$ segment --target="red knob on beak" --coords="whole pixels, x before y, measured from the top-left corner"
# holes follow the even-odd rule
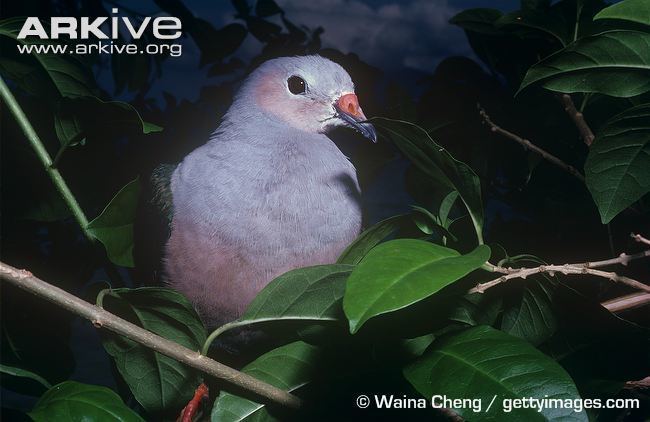
[[[359,105],[357,96],[353,93],[343,94],[335,103],[334,106],[337,112],[337,116],[349,126],[361,133],[364,136],[373,142],[377,142],[377,136],[374,127],[369,122],[365,122],[367,119]]]
[[[338,100],[336,104],[337,109],[341,112],[346,113],[360,120],[366,120],[358,101],[357,95],[353,93],[349,93],[341,96]]]

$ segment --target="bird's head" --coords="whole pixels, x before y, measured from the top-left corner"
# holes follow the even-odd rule
[[[257,108],[267,115],[300,130],[313,133],[324,133],[336,127],[351,127],[376,143],[376,135],[373,125],[367,122],[354,91],[354,85],[349,74],[339,65],[319,55],[295,57],[282,57],[265,62],[250,75],[237,98],[245,97],[254,101]]]

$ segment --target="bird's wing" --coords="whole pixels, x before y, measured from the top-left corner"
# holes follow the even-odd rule
[[[154,169],[148,179],[143,184],[142,193],[140,197],[134,229],[134,256],[136,267],[136,284],[143,285],[159,285],[162,267],[161,263],[165,245],[170,237],[173,212],[173,202],[170,182],[172,175],[178,164],[161,164]]]

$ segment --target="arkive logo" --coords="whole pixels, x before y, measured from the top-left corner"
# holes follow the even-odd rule
[[[182,37],[182,23],[179,18],[171,16],[145,17],[134,21],[130,17],[116,16],[120,11],[114,7],[111,12],[114,16],[108,16],[92,18],[88,17],[49,17],[49,25],[44,25],[38,17],[27,17],[16,39],[26,41],[17,45],[20,54],[76,54],[80,55],[91,54],[167,54],[173,57],[179,57],[182,52],[182,44],[168,42]],[[81,40],[79,44],[59,43],[47,44],[29,42],[33,37],[42,40]],[[95,42],[86,42],[91,39]]]
[[[17,38],[24,39],[30,36],[36,36],[42,39],[58,39],[64,36],[70,39],[90,39],[91,34],[98,39],[118,39],[121,25],[134,40],[139,40],[150,25],[154,38],[161,40],[178,39],[182,34],[182,24],[179,18],[173,17],[146,17],[139,23],[133,23],[129,17],[111,16],[113,17],[98,17],[90,21],[90,17],[50,17],[50,35],[46,30],[38,17],[28,17],[22,27]],[[110,28],[109,35],[100,28],[110,20]],[[113,7],[112,14],[118,13],[118,9]]]

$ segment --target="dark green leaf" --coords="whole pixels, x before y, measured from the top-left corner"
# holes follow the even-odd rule
[[[414,213],[413,218],[414,222],[420,231],[421,231],[425,234],[429,235],[433,233],[435,227],[440,225],[436,222],[437,218],[426,209],[422,207],[417,206],[413,206]]]
[[[567,22],[563,10],[556,6],[549,11],[518,11],[507,14],[498,19],[495,23],[496,26],[506,29],[521,29],[530,30],[548,35],[557,41],[562,46],[569,44],[573,41],[573,34],[570,29],[572,25]]]
[[[135,179],[127,184],[116,194],[100,215],[93,220],[88,225],[88,231],[95,237],[105,246],[109,259],[115,264],[128,267],[134,267],[133,254],[133,223],[135,218],[140,187],[139,179]]]
[[[590,149],[585,166],[586,184],[598,208],[603,224],[607,224],[617,215],[650,191],[650,104],[644,104],[632,108],[610,119],[598,133],[595,140]]]
[[[25,65],[30,65],[30,60],[35,60],[41,70],[31,69],[36,72],[44,72],[43,76],[59,95],[65,97],[93,96],[97,89],[93,76],[88,67],[80,61],[78,57],[72,54],[50,53],[17,54],[16,45],[45,44],[58,45],[53,42],[32,37],[20,41],[17,37],[25,18],[19,17],[0,21],[0,37],[5,37],[11,41],[6,44],[12,46],[10,54],[16,53],[16,60]],[[17,82],[28,82],[30,80],[17,80]],[[7,62],[4,62],[2,68],[6,67]],[[27,86],[26,90],[30,91],[31,87]]]
[[[344,311],[350,322],[350,330],[353,334],[370,318],[406,307],[430,296],[483,265],[490,257],[490,248],[482,244],[467,255],[460,255],[457,251],[424,241],[411,239],[400,239],[384,243],[376,247],[366,255],[349,277],[344,297]]]
[[[451,191],[442,201],[439,210],[439,216],[440,222],[442,226],[448,229],[452,222],[449,218],[449,214],[455,202],[458,197],[458,191]]]
[[[146,134],[156,132],[160,132],[162,128],[154,124],[144,121],[136,109],[130,104],[119,101],[104,101],[96,97],[79,97],[73,99],[65,98],[60,101],[55,117],[55,129],[62,146],[66,147],[78,143],[83,137],[103,134],[108,131],[117,131],[120,135],[133,132]],[[103,116],[99,120],[97,116]]]
[[[287,391],[292,391],[308,383],[312,378],[316,368],[316,362],[320,354],[317,348],[303,342],[294,342],[268,352],[244,367],[242,371],[258,379]],[[247,399],[222,391],[217,398],[212,411],[211,420],[222,422],[264,421],[275,420],[267,411],[265,406]]]
[[[503,301],[501,295],[495,295],[491,293],[475,294],[466,295],[458,298],[457,303],[448,319],[451,321],[461,323],[469,326],[484,325],[494,325],[501,312]]]
[[[412,218],[414,223],[422,233],[429,235],[433,234],[435,232],[446,238],[457,240],[455,236],[446,229],[448,228],[444,226],[440,218],[434,215],[425,208],[417,206],[412,206],[413,210]],[[447,225],[452,223],[450,221],[446,221]]]
[[[539,84],[550,90],[566,93],[585,92],[595,92],[618,97],[629,97],[638,95],[650,90],[650,34],[638,31],[616,30],[584,38],[541,61],[529,69],[521,85],[520,91],[532,85]]]
[[[504,410],[503,399],[520,399],[524,397],[575,400],[581,398],[571,378],[560,365],[524,341],[487,326],[479,326],[437,340],[423,356],[403,370],[405,377],[424,397],[429,398],[436,394],[443,394],[451,398],[470,398],[481,401],[481,412],[474,413],[470,408],[455,407],[451,409],[464,418],[473,421],[497,420],[502,421],[542,420],[549,421],[588,421],[585,412],[574,412],[572,408],[543,407],[540,414],[536,408]],[[489,412],[487,407],[494,400]]]
[[[121,336],[111,334],[106,336],[103,342],[105,350],[114,358],[118,370],[126,382],[138,402],[149,412],[158,412],[166,410],[179,410],[189,401],[195,389],[201,382],[200,374],[195,370],[184,365],[173,359],[163,355]],[[128,289],[103,290],[98,296],[97,301],[99,305],[145,329],[193,350],[200,350],[206,338],[205,329],[190,302],[179,293],[173,290],[161,288],[148,288]]]
[[[83,143],[84,139],[84,132],[83,125],[78,116],[59,109],[54,115],[55,132],[63,148]]]
[[[625,20],[647,25],[650,25],[650,3],[646,0],[623,0],[623,1],[613,4],[600,11],[594,18],[594,20],[603,19],[610,19]]]
[[[476,232],[479,243],[483,243],[482,231],[483,223],[483,206],[481,198],[481,190],[480,181],[478,177],[468,165],[453,158],[444,148],[437,144],[433,140],[425,130],[414,124],[403,121],[384,118],[375,118],[370,119],[380,132],[395,144],[417,168],[430,177],[434,182],[439,183],[450,189],[458,192],[461,199],[467,208]]]
[[[240,320],[254,322],[259,321],[282,320],[334,321],[341,320],[341,301],[345,288],[345,283],[354,266],[348,265],[342,265],[332,264],[296,269],[277,277],[258,294]]]
[[[412,223],[412,217],[407,213],[402,215],[394,216],[379,222],[365,231],[352,243],[342,252],[337,261],[340,264],[349,264],[353,265],[358,264],[361,260],[369,251],[388,237],[395,233],[402,228]]]
[[[502,316],[501,330],[514,336],[521,338],[534,345],[538,345],[549,339],[554,333],[557,327],[557,322],[552,309],[552,298],[554,287],[550,281],[543,279],[526,280],[524,284],[515,294],[513,298],[507,297]]]
[[[29,415],[35,422],[64,421],[86,421],[90,422],[119,421],[127,422],[144,421],[139,415],[125,405],[117,394],[106,387],[84,384],[72,381],[66,381],[51,388],[41,397]]]
[[[17,377],[26,378],[33,380],[37,382],[46,388],[51,388],[51,384],[46,380],[42,377],[35,373],[31,371],[16,367],[3,364],[0,364],[0,371],[1,373]]]

